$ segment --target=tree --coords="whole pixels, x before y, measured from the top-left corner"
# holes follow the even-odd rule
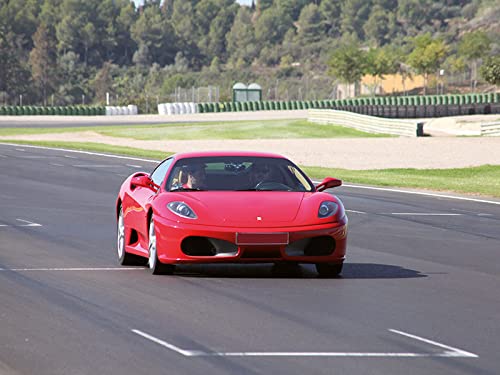
[[[275,0],[275,6],[280,9],[281,13],[285,15],[293,20],[297,20],[301,12],[306,5],[310,3],[310,0]]]
[[[151,63],[155,62],[162,66],[170,64],[174,61],[175,55],[177,52],[177,45],[174,31],[170,23],[161,13],[159,7],[151,5],[145,8],[131,29],[131,34],[133,39],[139,47],[141,58],[134,61],[139,61],[144,65],[147,60],[145,56],[149,57]]]
[[[29,60],[32,72],[32,76],[35,83],[42,91],[43,105],[47,106],[47,91],[52,90],[55,85],[55,73],[54,71],[56,59],[53,53],[55,49],[54,45],[55,43],[50,39],[46,26],[42,23],[38,28],[33,38],[34,47],[30,53]]]
[[[394,35],[396,24],[395,16],[392,12],[388,12],[378,5],[372,7],[372,11],[367,21],[364,25],[363,28],[366,38],[371,41],[376,46],[382,46],[390,42],[390,41]]]
[[[91,84],[93,87],[95,95],[95,99],[96,99],[98,103],[105,103],[106,93],[110,92],[112,88],[113,83],[112,72],[112,65],[109,61],[104,63],[102,67],[97,73],[94,79],[92,80]]]
[[[255,23],[255,36],[258,43],[261,47],[280,44],[287,30],[292,26],[292,19],[273,7],[271,7],[264,11]]]
[[[30,82],[30,74],[24,63],[26,59],[25,53],[21,45],[25,44],[21,36],[16,36],[10,29],[0,26],[0,93],[4,101],[9,97],[17,97],[18,94],[26,93],[26,91]]]
[[[340,34],[341,5],[341,3],[337,0],[322,0],[320,4],[319,9],[322,17],[322,21],[325,26],[327,34],[331,36],[339,36]]]
[[[230,7],[225,7],[220,10],[217,15],[212,21],[210,25],[210,30],[208,35],[209,41],[208,45],[209,49],[209,53],[207,55],[211,60],[213,57],[218,56],[223,60],[227,60],[226,43],[226,36],[233,24],[237,9],[237,7],[232,6]]]
[[[57,102],[65,105],[81,101],[82,95],[86,95],[86,103],[91,102],[91,98],[87,89],[88,83],[88,67],[81,63],[78,55],[71,51],[59,57],[57,63],[59,83],[57,91]]]
[[[396,56],[390,48],[379,48],[377,49],[370,49],[366,55],[366,59],[365,72],[373,76],[374,78],[374,84],[372,90],[372,95],[374,95],[374,91],[378,84],[380,80],[384,79],[384,75],[388,74],[392,74],[396,73],[398,69],[397,60]]]
[[[240,7],[230,30],[226,35],[227,47],[227,52],[231,61],[236,62],[239,58],[243,59],[246,64],[250,64],[258,55],[258,49],[257,49],[252,21],[252,16],[249,9],[246,7]]]
[[[345,83],[352,84],[358,82],[361,78],[365,70],[366,62],[366,53],[361,50],[358,45],[352,43],[344,44],[334,51],[328,63],[329,68],[328,72]]]
[[[458,48],[458,52],[459,56],[463,56],[469,62],[469,66],[471,70],[471,87],[475,87],[475,84],[477,80],[477,68],[479,60],[489,54],[491,41],[485,32],[481,31],[475,31],[477,32],[468,33],[463,36],[459,43]]]
[[[499,86],[500,84],[500,57],[498,54],[497,56],[489,57],[481,67],[480,71],[481,75],[488,83],[493,84]]]
[[[420,74],[424,74],[424,96],[426,93],[427,83],[429,74],[436,73],[447,54],[448,48],[442,40],[436,39],[432,39],[430,32],[416,37],[412,40],[414,48],[408,57],[407,63],[411,66]]]
[[[300,41],[304,43],[310,43],[319,41],[322,37],[324,33],[324,26],[321,21],[321,14],[317,5],[312,3],[302,8],[297,24],[298,24],[298,36]]]
[[[341,18],[341,26],[342,34],[350,34],[355,35],[358,39],[363,40],[364,38],[364,33],[363,26],[369,16],[371,12],[371,5],[369,1],[363,0],[347,0],[342,2],[341,11],[342,9]]]

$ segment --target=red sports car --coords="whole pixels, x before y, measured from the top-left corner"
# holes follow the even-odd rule
[[[121,187],[116,204],[117,228],[117,248],[120,265],[128,265],[147,260],[152,274],[173,274],[176,264],[235,262],[261,263],[270,262],[314,263],[320,276],[336,276],[341,272],[346,253],[347,219],[343,205],[339,199],[323,190],[341,185],[341,180],[326,177],[316,188],[311,181],[294,163],[280,155],[254,152],[194,152],[173,155],[159,164],[150,175],[141,171],[128,177]]]

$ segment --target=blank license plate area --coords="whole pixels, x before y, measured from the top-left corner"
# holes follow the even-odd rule
[[[239,245],[284,245],[288,244],[289,240],[289,234],[285,232],[283,233],[236,233],[236,244]]]

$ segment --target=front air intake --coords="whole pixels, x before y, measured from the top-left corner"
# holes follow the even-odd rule
[[[184,239],[181,244],[181,249],[183,253],[189,256],[234,256],[238,253],[238,248],[236,244],[226,241],[218,239],[206,237],[191,236]]]
[[[285,252],[288,256],[328,256],[332,254],[335,250],[336,243],[333,237],[327,236],[317,236],[319,237],[308,238],[292,242],[286,247]]]

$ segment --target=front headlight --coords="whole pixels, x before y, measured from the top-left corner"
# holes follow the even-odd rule
[[[320,204],[320,206],[318,212],[318,217],[321,218],[326,218],[332,216],[336,214],[339,208],[338,204],[332,201],[325,201]]]
[[[167,204],[167,208],[172,212],[177,215],[186,218],[193,219],[197,219],[197,215],[195,213],[189,206],[189,205],[183,202],[178,201],[174,201]]]

